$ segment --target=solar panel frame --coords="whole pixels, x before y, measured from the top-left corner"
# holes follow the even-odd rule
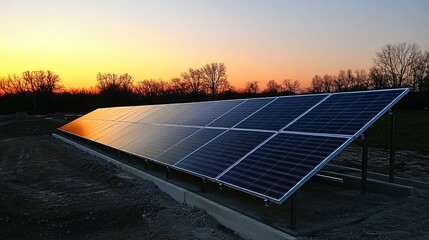
[[[401,89],[404,90],[400,95],[399,95],[391,102],[381,111],[377,114],[368,122],[358,131],[354,134],[354,138],[356,138],[360,136],[362,134],[376,121],[382,116],[390,109],[404,96],[409,92],[410,92],[410,89],[408,88],[397,88],[395,89],[384,89],[385,92],[386,91],[392,91]],[[383,91],[383,90],[371,90],[374,91]],[[345,94],[343,93],[335,93],[338,94]]]
[[[209,125],[250,100],[248,99],[227,100],[232,101],[242,100],[230,109],[213,119],[204,126],[183,124],[199,113],[192,112],[191,116],[180,116],[188,113],[171,114],[172,117],[161,122],[145,122],[144,118],[153,119],[159,119],[153,115],[170,105],[163,104],[146,106],[140,107],[141,106],[118,108],[100,108],[83,116],[79,119],[84,122],[91,122],[88,127],[94,131],[90,135],[98,139],[92,139],[69,131],[65,128],[60,130],[76,136],[84,138],[94,142],[105,137],[96,131],[105,129],[105,124],[109,121],[119,123],[131,123],[128,125],[115,126],[116,124],[107,125],[107,129],[111,128],[121,132],[135,124],[145,125],[160,126],[194,127],[200,129],[165,150],[152,158],[134,153],[126,150],[121,147],[117,149],[126,152],[132,155],[144,158],[196,176],[206,178],[224,185],[279,204],[283,202],[289,197],[333,158],[353,141],[361,135],[376,121],[383,115],[405,95],[410,91],[408,88],[398,88],[394,89],[388,89],[364,91],[333,93],[312,94],[312,96],[317,95],[326,95],[321,100],[309,108],[283,127],[277,130],[255,129],[237,128],[237,126],[280,98],[292,97],[294,96],[278,97],[268,97],[273,99],[240,121],[230,128],[211,126]],[[279,134],[288,134],[333,137],[347,139],[341,146],[331,153],[286,193],[281,198],[274,198],[219,180],[222,176],[248,156]],[[340,94],[353,94],[363,92],[388,91],[397,91],[403,90],[399,95],[379,112],[353,135],[325,133],[289,131],[286,129],[332,96]],[[182,160],[194,153],[216,139],[230,131],[244,131],[267,132],[274,133],[236,161],[221,173],[214,177],[211,177],[177,166]],[[217,129],[225,130],[178,161],[172,164],[165,163],[156,159],[158,157],[203,129]],[[215,101],[211,102],[201,102],[177,104],[177,108],[188,104],[196,107],[212,107],[221,101]],[[129,133],[125,133],[117,138],[107,143],[101,143],[108,146]],[[177,117],[180,117],[179,120],[185,119],[177,124],[167,123]],[[97,121],[104,124],[97,125]],[[185,111],[193,108],[186,108]],[[135,139],[130,142],[137,141]]]
[[[353,94],[369,92],[374,92],[395,91],[402,90],[402,93],[401,93],[392,101],[387,105],[380,111],[371,119],[355,133],[351,135],[345,134],[324,133],[312,132],[289,131],[288,132],[287,127],[291,126],[294,122],[293,122],[286,127],[281,130],[281,131],[289,133],[299,133],[304,134],[309,133],[313,135],[320,136],[333,136],[344,137],[351,136],[355,139],[359,137],[361,135],[376,121],[382,116],[398,102],[401,98],[407,94],[410,90],[409,88],[397,88],[393,89],[370,90],[364,91],[346,92],[330,93],[329,97],[333,95],[348,94]],[[305,115],[303,115],[298,118],[295,122],[297,121]],[[319,105],[329,98],[326,98],[324,101],[319,103],[318,105]],[[311,109],[313,109],[318,106],[315,106]],[[311,111],[307,111],[306,114],[310,112]]]
[[[226,171],[215,178],[216,182],[225,186],[242,191],[257,197],[274,202],[278,204],[281,204],[288,198],[306,182],[312,177],[321,169],[340,152],[346,148],[350,143],[354,141],[353,137],[343,137],[331,136],[329,137],[341,138],[348,139],[334,151],[329,155],[322,161],[311,171],[296,184],[287,192],[283,196],[279,198],[273,198],[269,196],[238,186],[221,180],[220,179],[225,173],[231,169],[231,168]],[[283,133],[278,133],[273,135],[270,139],[264,142],[264,144],[279,134]],[[308,134],[302,134],[304,135],[315,136]],[[240,162],[243,160],[242,158]]]

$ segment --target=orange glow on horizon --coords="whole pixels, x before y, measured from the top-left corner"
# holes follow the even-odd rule
[[[411,4],[397,3],[397,7],[388,10],[378,3],[369,2],[363,3],[357,2],[347,3],[339,1],[334,4],[278,1],[261,2],[243,1],[227,1],[190,3],[185,1],[112,1],[107,4],[103,1],[54,1],[40,0],[36,2],[6,1],[0,2],[0,77],[35,70],[51,70],[60,76],[62,85],[67,88],[87,88],[96,86],[96,76],[98,72],[127,73],[134,77],[134,83],[146,79],[161,79],[168,81],[191,68],[198,68],[208,63],[215,62],[225,62],[229,82],[239,90],[244,88],[246,82],[257,80],[262,91],[268,81],[273,79],[280,83],[284,79],[298,80],[303,88],[309,87],[313,75],[336,74],[342,69],[370,69],[375,52],[388,42],[417,42],[425,51],[428,47],[429,32],[424,22],[429,15],[420,12],[427,8],[428,3]],[[414,14],[407,16],[407,21],[399,21],[394,17],[407,10]],[[366,16],[355,17],[347,15],[351,8]]]

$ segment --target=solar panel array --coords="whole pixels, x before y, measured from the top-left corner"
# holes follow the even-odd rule
[[[108,146],[133,155],[148,159],[175,169],[208,179],[233,188],[238,189],[276,203],[283,202],[328,162],[356,138],[409,91],[409,89],[390,89],[346,93],[318,94],[190,103],[126,107],[101,108],[91,112],[63,126],[59,130]]]

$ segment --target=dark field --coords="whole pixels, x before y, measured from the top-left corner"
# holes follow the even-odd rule
[[[51,119],[35,118],[18,119],[2,117],[0,126],[0,239],[240,239],[234,233],[221,225],[203,211],[176,202],[157,188],[153,183],[129,176],[115,168],[50,136],[53,131],[65,122]]]
[[[396,149],[412,151],[418,152],[429,157],[429,110],[395,110],[395,134],[396,144],[395,142]],[[390,116],[384,115],[373,125],[367,130],[368,142],[369,146],[380,148],[390,148],[390,129],[391,123]]]

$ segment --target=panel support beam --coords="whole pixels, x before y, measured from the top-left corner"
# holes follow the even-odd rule
[[[171,178],[171,171],[170,167],[167,166],[166,169],[166,178],[169,179]]]
[[[365,134],[365,133],[361,135],[362,145],[362,161],[361,180],[361,184],[362,194],[365,194],[367,190],[367,174],[368,156],[368,149],[367,138]]]
[[[393,183],[394,181],[394,164],[395,146],[395,111],[391,109],[389,112],[390,120],[390,150],[389,169],[389,182]]]
[[[291,225],[290,226],[291,230],[296,230],[296,214],[297,216],[296,211],[296,193],[293,193],[291,197],[291,213],[290,217],[291,221]]]
[[[201,181],[201,187],[200,188],[201,192],[203,192],[204,194],[205,190],[205,186],[206,182],[205,178],[202,178]]]

